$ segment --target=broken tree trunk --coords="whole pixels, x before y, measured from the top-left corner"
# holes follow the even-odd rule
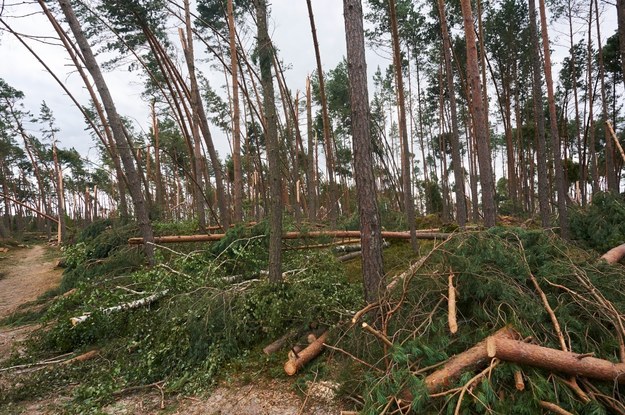
[[[321,353],[324,347],[324,343],[329,335],[327,331],[320,336],[312,343],[298,354],[295,359],[290,359],[284,364],[284,369],[287,375],[291,376],[297,373],[297,371],[314,358]]]
[[[282,235],[282,239],[299,239],[324,237],[343,238],[360,238],[360,231],[315,231],[313,232],[287,232]],[[175,243],[198,242],[218,241],[224,238],[226,234],[203,234],[199,235],[180,235],[155,237],[154,242],[158,244]],[[401,232],[381,231],[382,238],[393,239],[410,239],[410,232]],[[428,232],[426,233],[417,233],[417,239],[447,239],[451,234],[447,233]],[[139,245],[144,243],[143,238],[138,237],[128,239],[128,243],[132,245]]]
[[[498,331],[488,338],[469,349],[453,357],[440,369],[425,377],[425,384],[429,393],[435,393],[443,390],[451,385],[464,373],[482,366],[490,359],[487,350],[487,342],[491,339],[504,339],[508,340],[513,339],[517,339],[520,337],[516,331],[508,325]],[[404,396],[401,400],[405,400]]]
[[[522,342],[512,338],[494,337],[487,338],[488,357],[495,357],[501,360],[545,369],[566,374],[613,382],[625,383],[625,363],[616,363],[582,354],[573,353]]]
[[[603,255],[601,258],[610,264],[614,264],[620,261],[625,255],[625,244],[622,244],[618,246],[614,248],[613,248]]]
[[[169,290],[163,290],[147,297],[104,309],[103,309],[101,313],[108,314],[120,311],[134,309],[150,304],[155,301],[161,298],[167,294]],[[73,327],[87,320],[91,315],[91,313],[86,313],[80,316],[71,318],[69,319]]]

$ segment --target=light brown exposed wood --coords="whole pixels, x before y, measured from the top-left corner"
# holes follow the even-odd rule
[[[299,352],[296,359],[290,359],[285,363],[284,368],[285,372],[290,376],[296,374],[298,370],[302,368],[305,364],[309,362],[317,356],[322,352],[324,347],[324,343],[329,335],[327,331],[318,337],[316,341],[311,344],[303,350]]]
[[[556,404],[544,401],[540,401],[539,404],[541,407],[559,415],[574,415],[570,412],[565,410]]]
[[[316,231],[312,232],[287,232],[282,235],[282,239],[299,239],[324,237],[343,238],[355,238],[360,237],[360,231]],[[155,243],[159,244],[174,243],[199,242],[217,241],[224,238],[226,234],[203,234],[201,235],[175,235],[158,237],[154,238]],[[382,231],[380,237],[388,239],[410,239],[410,232],[402,232]],[[447,233],[426,232],[428,233],[417,233],[416,236],[419,239],[446,239],[451,235]],[[137,237],[128,239],[128,243],[138,245],[144,243],[142,237]]]
[[[453,280],[454,274],[450,272],[448,279],[448,323],[451,334],[455,334],[458,330],[457,320],[456,313],[456,292],[455,288],[453,284]]]
[[[518,391],[521,391],[525,390],[525,384],[523,378],[523,376],[522,371],[518,370],[514,372],[515,386]]]
[[[575,353],[562,351],[537,345],[525,343],[514,339],[499,336],[491,339],[495,345],[495,352],[494,356],[502,360],[524,365],[532,366],[576,376],[581,376],[589,378],[614,382],[625,383],[625,363],[615,363],[605,360]]]
[[[610,264],[614,264],[620,261],[625,255],[625,244],[621,244],[605,253],[601,258]]]
[[[425,384],[430,393],[436,393],[451,385],[462,374],[485,364],[489,359],[486,345],[488,339],[496,338],[497,339],[515,339],[519,338],[518,333],[510,327],[506,326],[498,331],[487,339],[479,343],[473,347],[459,354],[452,358],[440,369],[426,377]]]
[[[98,356],[100,351],[99,349],[95,349],[87,352],[68,360],[63,362],[63,364],[67,365],[79,362],[83,362],[89,360],[90,360]]]
[[[622,147],[618,139],[610,122],[611,121],[606,121],[606,124],[608,128],[609,132],[617,147],[619,151],[624,162],[625,162],[625,152]]]

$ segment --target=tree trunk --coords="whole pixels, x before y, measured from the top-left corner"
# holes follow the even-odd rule
[[[625,82],[625,0],[616,0],[617,16],[618,28],[619,44],[621,60],[621,67],[623,75],[623,82]]]
[[[564,169],[561,154],[561,146],[557,121],[558,120],[555,103],[555,98],[551,68],[552,68],[548,34],[548,29],[546,15],[545,0],[539,0],[539,4],[544,61],[545,75],[547,90],[552,141],[555,176],[557,195],[557,201],[558,215],[560,230],[560,235],[565,239],[569,239],[569,232],[568,213],[566,203],[568,194],[564,174]]]
[[[529,0],[529,24],[531,43],[532,83],[534,110],[534,117],[536,125],[536,157],[537,161],[539,212],[542,226],[547,227],[550,225],[549,220],[550,213],[549,202],[549,196],[550,192],[548,184],[547,174],[547,156],[545,132],[545,125],[542,95],[542,80],[540,66],[540,49],[536,19],[536,13],[535,0]]]
[[[312,223],[316,221],[317,211],[317,196],[315,178],[315,150],[313,137],[314,137],[313,127],[312,110],[311,88],[310,77],[307,77],[306,84],[306,102],[307,124],[307,156],[306,160],[307,168],[306,183],[308,199],[308,220]]]
[[[322,118],[324,134],[324,142],[329,183],[329,213],[330,222],[334,225],[337,219],[339,211],[338,200],[338,193],[336,187],[334,169],[334,148],[329,117],[325,92],[325,85],[324,76],[319,49],[315,24],[314,16],[312,8],[311,0],[307,0],[307,5],[315,53],[319,83],[321,104],[322,108]]]
[[[482,193],[482,205],[484,216],[484,222],[487,227],[496,226],[496,210],[494,196],[494,185],[487,119],[482,94],[482,88],[479,71],[475,32],[470,0],[461,0],[465,36],[467,48],[467,79],[470,91],[470,106],[472,110],[474,132],[477,148],[480,178]]]
[[[605,123],[608,119],[608,109],[606,93],[605,78],[605,72],[603,56],[603,47],[601,41],[601,37],[599,13],[598,9],[599,5],[597,0],[595,0],[595,15],[598,49],[598,57],[599,75],[601,86],[602,112],[603,122],[603,126],[605,141],[605,162],[607,189],[610,192],[619,192],[619,187],[617,181],[614,158],[614,146],[607,128],[605,128]]]
[[[115,141],[123,164],[135,210],[135,214],[144,240],[151,242],[153,238],[153,234],[144,197],[141,191],[141,182],[132,158],[131,152],[126,140],[121,119],[117,111],[112,98],[88,41],[82,30],[69,0],[59,0],[59,4],[64,14],[83,55],[87,69],[91,75],[104,105]],[[144,248],[147,257],[150,264],[154,264],[154,247],[148,243]]]
[[[416,233],[415,210],[412,189],[410,158],[410,148],[408,142],[408,131],[407,126],[404,93],[402,63],[395,4],[395,0],[389,0],[389,11],[391,27],[391,32],[393,52],[393,58],[395,73],[398,109],[399,115],[399,125],[401,146],[402,187],[406,212],[406,217],[411,234]],[[414,252],[418,252],[418,242],[416,237],[411,237],[411,245]],[[363,99],[369,100],[366,94]]]
[[[229,35],[231,61],[233,117],[233,152],[232,157],[233,161],[234,173],[233,193],[234,197],[234,221],[239,224],[243,219],[242,203],[243,205],[243,173],[241,159],[241,141],[240,122],[238,72],[238,58],[235,38],[236,30],[234,18],[233,4],[233,0],[228,0],[227,4]]]
[[[267,5],[266,0],[253,0],[256,11],[258,36],[258,53],[264,102],[263,101],[266,121],[266,140],[269,175],[270,201],[271,201],[270,214],[269,261],[269,279],[273,282],[278,282],[282,280],[281,261],[282,209],[283,205],[281,196],[282,184],[282,178],[280,162],[280,152],[278,136],[276,111],[271,67],[273,62],[274,51],[267,27]]]
[[[487,340],[487,348],[489,352],[489,357],[515,363],[521,365],[526,365],[566,374],[611,382],[625,383],[625,363],[616,363],[586,355],[549,348],[512,339],[499,337],[492,337]]]
[[[441,29],[443,41],[443,54],[445,62],[446,81],[451,113],[451,118],[452,132],[451,136],[452,158],[454,173],[456,201],[456,217],[460,227],[465,227],[467,219],[464,178],[460,153],[459,135],[455,89],[451,59],[451,43],[448,31],[444,0],[438,0],[439,17],[441,24]]]
[[[377,195],[373,170],[372,151],[370,133],[370,115],[364,40],[362,5],[360,0],[344,0],[343,4],[347,50],[347,60],[350,92],[355,175],[361,232],[362,264],[365,299],[368,303],[376,302],[383,293],[384,281],[382,250],[381,225],[377,202]],[[414,240],[415,233],[411,231],[411,240]]]
[[[57,184],[56,188],[57,192],[57,204],[58,202],[57,211],[58,215],[57,230],[57,242],[60,246],[66,239],[65,207],[64,190],[62,169],[59,163],[57,154],[56,141],[53,141],[53,159],[54,163],[56,180]]]

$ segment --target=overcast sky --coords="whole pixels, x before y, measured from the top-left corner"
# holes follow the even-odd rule
[[[84,155],[93,160],[96,156],[94,144],[85,128],[83,117],[59,86],[35,59],[12,35],[3,32],[0,36],[0,76],[10,85],[24,92],[26,108],[37,114],[43,100],[53,109],[60,132],[58,136],[62,146],[75,148]],[[290,66],[286,75],[289,88],[293,91],[305,89],[305,79],[316,67],[305,0],[272,0],[271,5],[270,33],[283,61]],[[338,0],[314,0],[313,4],[324,70],[333,69],[345,54],[345,43],[342,2]],[[104,74],[120,113],[135,120],[138,129],[147,129],[150,123],[148,114],[149,104],[141,100],[142,83],[135,74],[119,70]],[[72,69],[66,53],[62,48],[29,40],[28,42],[63,81],[83,105],[89,100],[78,76]],[[18,32],[33,35],[52,36],[50,25],[46,18],[40,14],[31,14],[38,11],[38,6],[20,4],[14,7],[7,7],[1,16]],[[368,70],[370,77],[378,65],[384,67],[390,63],[389,56],[383,56],[367,50]],[[616,27],[614,13],[607,12],[604,17],[603,31],[605,38],[613,33]],[[222,157],[229,151],[226,138],[214,128],[216,145]],[[208,79],[223,83],[223,75],[212,74],[206,62],[198,65]],[[566,52],[566,47],[556,47],[553,64],[558,65]],[[560,42],[557,32],[550,33],[555,45],[568,43],[566,36]],[[198,43],[197,52],[203,48]],[[20,14],[28,17],[17,18]]]

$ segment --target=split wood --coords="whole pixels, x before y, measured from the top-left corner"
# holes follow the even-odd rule
[[[315,231],[311,232],[286,232],[282,234],[282,239],[300,239],[326,237],[343,238],[356,238],[360,237],[360,231]],[[224,238],[226,234],[203,234],[199,235],[179,235],[155,237],[153,242],[158,244],[196,242],[202,242],[217,241]],[[417,239],[445,239],[452,235],[448,233],[432,232],[422,232],[416,234]],[[382,238],[391,239],[410,239],[410,232],[401,232],[381,231]],[[144,243],[143,238],[137,237],[128,239],[129,244],[139,245]]]
[[[457,333],[458,329],[456,311],[456,290],[453,284],[453,279],[454,275],[451,271],[448,278],[448,323],[451,334]]]

